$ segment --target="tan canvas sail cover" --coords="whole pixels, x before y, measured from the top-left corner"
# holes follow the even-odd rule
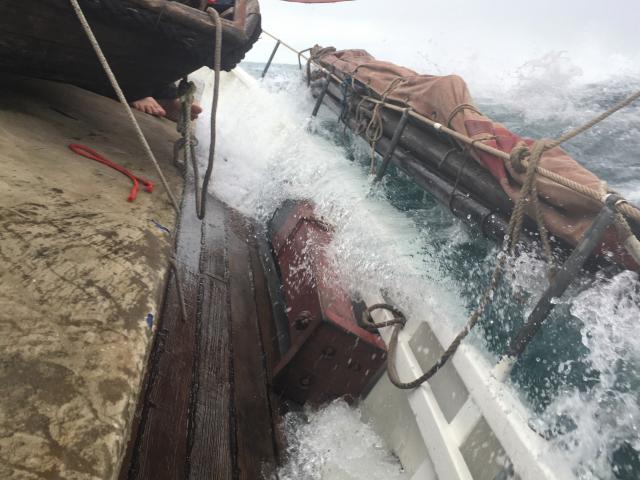
[[[364,50],[349,50],[337,51],[333,48],[323,48],[315,46],[311,55],[324,66],[341,78],[352,77],[368,87],[379,96],[385,94],[388,102],[409,106],[415,111],[474,139],[482,139],[483,143],[508,153],[522,140],[530,146],[534,140],[521,137],[511,132],[503,125],[493,121],[476,110],[466,84],[463,79],[455,75],[441,76],[421,75],[412,70],[387,62],[377,60]],[[538,175],[537,184],[545,224],[551,233],[575,246],[600,209],[600,205],[591,199]],[[546,152],[541,159],[540,166],[593,189],[605,192],[605,184],[595,175],[580,165],[561,148],[557,147]],[[524,175],[518,173],[501,159],[476,149],[472,152],[475,159],[488,170],[512,200],[517,199]],[[600,250],[613,252],[619,262],[630,268],[639,268],[618,243],[613,228],[607,234]]]

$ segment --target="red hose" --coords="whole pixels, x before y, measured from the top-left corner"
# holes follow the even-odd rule
[[[133,184],[127,199],[128,201],[133,202],[137,197],[139,187],[139,183],[142,183],[146,191],[150,193],[153,191],[154,186],[153,182],[142,177],[137,176],[128,170],[121,166],[104,157],[92,149],[82,144],[69,144],[68,146],[73,152],[77,154],[98,162],[118,171],[132,180]]]

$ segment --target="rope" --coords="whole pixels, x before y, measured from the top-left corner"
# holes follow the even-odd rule
[[[510,247],[514,248],[516,243],[518,242],[523,223],[526,205],[531,204],[543,247],[544,252],[550,267],[550,276],[553,276],[554,272],[552,251],[548,231],[544,223],[537,190],[536,178],[538,165],[543,154],[546,150],[547,144],[545,140],[539,140],[533,144],[527,166],[526,175],[519,194],[519,198],[514,208],[512,215],[515,220],[513,226],[510,221],[510,229],[507,234],[513,237]]]
[[[206,11],[216,26],[214,61],[214,87],[211,111],[210,126],[210,146],[207,166],[204,178],[201,185],[195,149],[197,143],[193,135],[192,129],[191,110],[195,93],[195,85],[185,76],[181,81],[179,87],[179,96],[181,104],[180,116],[176,129],[181,133],[182,137],[176,144],[175,151],[180,148],[184,149],[185,164],[191,164],[194,174],[194,179],[196,203],[196,214],[198,219],[203,220],[206,214],[206,204],[208,189],[213,169],[216,144],[216,122],[219,94],[220,76],[222,52],[222,26],[219,14],[215,9],[211,8]]]
[[[456,192],[458,188],[459,182],[466,166],[469,158],[470,158],[470,153],[468,148],[465,148],[465,150],[463,153],[463,161],[458,170],[456,177],[455,182],[449,195],[448,204],[449,210],[453,212],[452,202]]]
[[[202,202],[199,175],[199,171],[195,149],[196,143],[192,133],[191,107],[193,103],[195,92],[195,87],[194,83],[188,80],[188,77],[184,77],[180,83],[178,90],[179,91],[181,106],[179,120],[177,124],[177,130],[182,134],[182,138],[177,142],[184,151],[185,165],[191,164],[194,174],[195,199],[196,203],[196,214],[200,216]]]
[[[601,205],[605,205],[601,193],[596,190],[581,184],[537,165],[536,170],[539,175],[585,196],[597,202]],[[446,134],[462,143],[469,145],[473,144],[473,139],[428,118],[410,109],[409,114],[418,121],[432,127],[436,130]],[[511,164],[512,158],[511,154],[507,153],[483,143],[478,143],[474,147],[501,159],[507,164]],[[640,97],[640,92],[638,92],[605,113],[585,125],[591,125],[591,127]],[[626,216],[640,223],[640,209],[627,202],[617,204],[617,210]],[[576,129],[565,136],[558,139],[563,142],[574,137],[584,130]],[[405,108],[385,102],[384,107],[390,110],[401,112]],[[374,104],[383,103],[372,97],[362,97],[362,102],[366,101]],[[521,163],[526,168],[526,152],[512,151],[514,153],[519,153],[522,157]]]
[[[346,124],[348,115],[350,113],[352,106],[352,100],[355,93],[353,88],[349,88],[350,86],[349,84],[352,80],[350,76],[346,76],[344,80],[341,83],[340,87],[342,96],[341,107],[341,111],[339,117],[339,121]],[[328,82],[331,80],[327,79],[325,80]]]
[[[470,110],[476,113],[481,115],[480,111],[472,104],[463,103],[456,106],[449,115],[446,123],[448,128],[452,128],[451,123],[457,114],[466,110]]]
[[[445,152],[445,153],[442,158],[438,164],[438,169],[440,169],[443,167],[447,160],[450,155],[459,151],[458,147],[454,147]]]
[[[210,137],[211,139],[207,166],[204,177],[201,190],[200,209],[196,214],[200,220],[204,219],[206,211],[206,198],[213,168],[216,144],[216,121],[219,95],[220,77],[222,50],[222,26],[220,17],[217,11],[210,7],[207,12],[216,25],[215,49],[214,64],[214,87],[213,96],[210,119]]]
[[[381,106],[385,103],[387,98],[399,84],[407,81],[401,77],[397,77],[388,85],[381,95],[381,99],[382,103],[376,104],[373,109],[369,123],[364,132],[371,146],[371,157],[370,174],[374,174],[376,169],[375,162],[375,148],[378,142],[383,135],[384,129],[381,113]]]
[[[152,193],[154,186],[153,182],[142,177],[139,177],[120,165],[103,156],[94,150],[82,144],[69,144],[68,148],[77,154],[105,165],[121,173],[129,178],[133,184],[127,199],[129,202],[133,202],[137,197],[140,182],[142,183],[148,193]]]
[[[537,224],[546,257],[552,266],[552,252],[548,232],[543,221],[536,184],[536,176],[540,175],[585,196],[604,204],[604,197],[602,193],[539,166],[540,160],[544,152],[556,147],[582,133],[640,98],[639,91],[583,125],[552,141],[538,140],[529,148],[525,145],[517,145],[510,154],[480,142],[487,139],[473,139],[409,109],[409,114],[417,120],[465,144],[491,154],[512,164],[514,169],[526,175],[509,222],[505,238],[488,286],[467,322],[438,360],[421,376],[410,382],[401,382],[395,364],[398,336],[406,321],[404,315],[396,308],[386,304],[376,304],[366,309],[359,324],[364,328],[374,331],[378,328],[394,326],[389,345],[389,356],[387,364],[388,377],[395,386],[402,389],[413,389],[427,381],[440,370],[455,353],[464,339],[474,327],[494,297],[502,278],[508,253],[514,253],[520,237],[527,204],[532,206],[534,218]],[[617,227],[619,237],[640,265],[640,243],[631,230],[623,214],[640,222],[640,210],[623,200],[616,203],[616,209],[620,212]],[[361,109],[366,101],[374,104],[373,115],[367,127],[367,138],[374,138],[382,129],[382,122],[379,116],[381,107],[400,112],[407,108],[391,104],[385,100],[398,77],[385,91],[381,99],[363,95],[356,109],[356,124],[359,125]],[[396,315],[391,321],[375,324],[371,318],[371,313],[378,309],[386,309]],[[344,80],[322,66],[316,59],[310,57],[307,64],[314,63],[340,85]],[[477,110],[470,104],[460,104],[452,111],[447,122],[448,126],[456,114],[465,109]],[[285,47],[301,55],[302,54],[284,43]],[[441,164],[445,161],[450,152],[447,152]],[[274,35],[264,33],[278,40]],[[549,272],[553,275],[553,266]]]
[[[508,253],[513,254],[520,238],[526,205],[530,202],[536,192],[535,186],[536,168],[546,145],[545,141],[537,141],[533,146],[526,177],[510,219],[505,237],[497,263],[492,273],[489,285],[482,295],[478,305],[471,315],[462,329],[455,337],[449,346],[434,364],[421,376],[411,382],[402,382],[399,377],[395,365],[395,359],[399,333],[405,322],[396,321],[389,343],[387,369],[390,380],[395,386],[401,389],[413,389],[427,381],[441,369],[456,352],[461,343],[475,326],[493,299],[502,279]],[[363,315],[362,326],[368,324],[377,327],[389,326],[391,324],[375,324],[370,319],[371,312],[381,308],[391,310],[396,316],[405,319],[403,315],[398,316],[397,309],[392,310],[385,305],[377,304],[368,308]],[[540,224],[538,228],[545,231],[544,224]]]
[[[97,56],[99,61],[107,76],[120,102],[123,106],[146,155],[153,165],[169,198],[172,205],[177,213],[180,209],[178,203],[171,190],[159,164],[138,123],[110,66],[77,0],[69,0],[87,37]]]
[[[629,105],[640,98],[640,91],[638,91],[594,118],[581,126],[563,135],[549,144],[548,149],[554,148],[565,142],[590,129],[610,116]]]
[[[141,144],[147,156],[154,166],[173,207],[179,216],[180,208],[171,190],[159,164],[144,135],[104,54],[77,0],[69,0],[82,27],[97,56],[99,61],[107,76],[120,102],[123,106]],[[215,121],[217,109],[222,50],[222,29],[220,17],[215,9],[209,9],[208,13],[216,25],[216,43],[214,63],[215,79],[214,96],[211,115],[211,145],[207,170],[203,186],[201,202],[202,206],[200,219],[204,218],[204,210],[207,188],[211,175],[215,150]],[[179,299],[183,322],[187,319],[187,314],[183,288],[175,256],[170,259],[170,267],[173,271]],[[192,147],[194,143],[188,133],[185,142],[194,159]],[[174,251],[176,244],[176,238],[174,234],[173,239]],[[190,111],[187,123],[190,127]]]

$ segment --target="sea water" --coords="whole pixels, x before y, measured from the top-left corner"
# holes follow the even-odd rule
[[[470,229],[393,167],[380,186],[373,186],[368,175],[368,147],[347,133],[326,108],[314,121],[309,118],[313,103],[296,67],[273,65],[266,81],[249,96],[237,79],[226,79],[219,109],[218,146],[211,191],[234,207],[264,224],[285,198],[313,199],[318,212],[337,228],[329,253],[347,288],[381,288],[409,315],[418,315],[427,308],[434,309],[454,330],[463,325],[485,287],[496,259],[497,246]],[[624,272],[580,279],[556,304],[553,315],[516,365],[509,383],[530,411],[530,425],[549,439],[549,453],[570,464],[576,478],[639,478],[640,373],[640,285],[636,273]],[[636,79],[620,78],[598,83],[571,84],[577,70],[561,55],[550,55],[522,65],[522,77],[505,89],[474,96],[481,110],[524,136],[554,136],[576,126],[640,86]],[[360,420],[360,412],[339,402],[318,411],[309,410],[286,418],[290,460],[280,473],[283,478],[340,480],[366,478],[400,479],[406,477],[368,425]],[[566,146],[569,152],[631,200],[640,200],[640,165],[636,159],[640,146],[637,105],[619,114]],[[545,287],[545,265],[533,254],[511,260],[507,274],[508,284],[500,289],[491,307],[467,341],[474,343],[489,359],[496,360]],[[198,125],[201,153],[207,152],[207,126],[202,122]],[[360,442],[340,443],[344,436],[355,433]],[[256,75],[263,66],[249,64],[244,67]],[[371,465],[367,470],[353,471],[350,464]]]

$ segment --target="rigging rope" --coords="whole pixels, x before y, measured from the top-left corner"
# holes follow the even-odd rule
[[[538,174],[558,184],[575,191],[604,205],[603,195],[596,190],[576,182],[538,165],[536,169]],[[640,98],[640,91],[619,104],[613,107],[584,125],[550,143],[556,146],[568,140],[585,131],[584,126],[592,127],[614,113]],[[530,154],[529,149],[525,150],[514,148],[511,153],[507,153],[483,143],[476,143],[474,147],[502,159],[506,163],[513,164],[513,159],[518,157],[521,164],[526,168]],[[409,115],[440,132],[444,133],[463,143],[471,145],[475,140],[428,118],[410,109]],[[625,200],[616,206],[618,211],[640,223],[640,210]],[[385,102],[384,107],[391,110],[401,112],[404,108]],[[374,104],[381,104],[381,100],[371,97],[362,97],[367,101]]]
[[[220,17],[217,11],[213,8],[209,8],[207,12],[216,25],[215,49],[214,58],[214,84],[213,97],[210,118],[210,146],[207,166],[204,177],[201,190],[200,211],[196,213],[200,220],[204,219],[206,211],[206,197],[208,193],[208,187],[212,174],[215,154],[216,142],[216,123],[219,94],[222,48],[222,26]]]
[[[170,200],[171,203],[176,212],[180,211],[178,203],[170,188],[162,170],[136,119],[112,70],[77,0],[69,0],[88,39],[97,56],[99,61],[107,76],[134,129],[135,133],[143,148],[148,158],[152,163]]]
[[[403,78],[399,77],[390,82],[389,84],[383,92],[381,96],[382,103],[375,105],[372,111],[370,120],[364,132],[371,147],[371,155],[370,174],[374,174],[376,169],[375,161],[376,159],[375,154],[376,156],[375,148],[378,142],[383,135],[384,131],[384,127],[381,112],[381,108],[384,103],[386,103],[387,97],[402,83],[407,81]]]
[[[404,316],[397,308],[382,304],[373,305],[364,312],[361,324],[364,328],[368,325],[377,329],[386,326],[395,325],[389,343],[387,368],[390,381],[397,387],[401,389],[413,389],[427,381],[437,373],[457,351],[461,343],[475,326],[489,305],[493,300],[502,278],[508,254],[513,254],[520,238],[526,204],[536,198],[535,182],[536,168],[546,145],[544,141],[538,141],[533,146],[531,159],[529,163],[526,177],[510,219],[504,241],[488,287],[482,295],[478,305],[468,319],[464,327],[455,337],[448,347],[435,363],[425,372],[421,376],[410,382],[404,382],[400,380],[395,364],[399,332],[405,324]],[[379,309],[389,310],[397,316],[391,323],[387,322],[377,324],[371,320],[371,313]],[[547,232],[542,222],[538,227]],[[538,201],[533,200],[534,206]]]
[[[179,84],[179,95],[181,106],[180,117],[176,127],[182,138],[176,142],[176,149],[184,148],[185,164],[191,164],[194,174],[196,205],[196,214],[198,219],[203,220],[206,214],[206,203],[208,192],[208,188],[212,174],[215,155],[216,141],[216,123],[218,103],[222,52],[222,25],[219,13],[215,9],[211,8],[206,11],[216,26],[216,31],[214,57],[214,83],[210,122],[210,145],[207,166],[202,184],[200,184],[199,171],[195,149],[196,141],[193,135],[191,113],[195,92],[195,85],[185,76]]]

